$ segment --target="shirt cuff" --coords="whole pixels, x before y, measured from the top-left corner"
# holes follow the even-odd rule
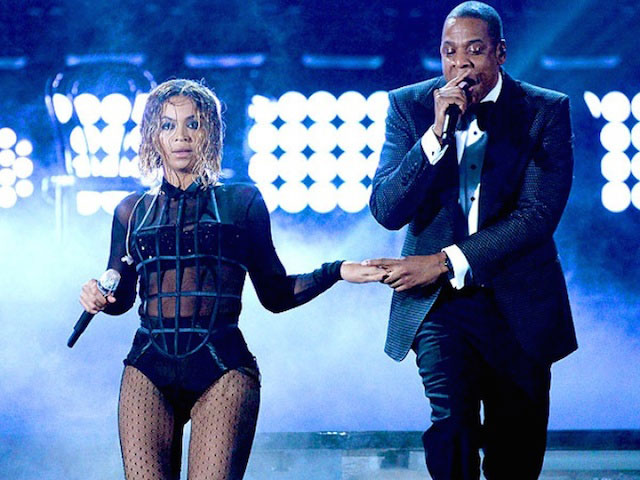
[[[453,268],[453,276],[450,281],[452,287],[459,290],[464,287],[465,280],[467,273],[471,273],[470,266],[464,254],[458,246],[454,244],[441,250],[446,254],[450,261]]]
[[[421,139],[421,145],[424,152],[428,160],[431,165],[435,165],[444,155],[448,147],[448,144],[443,148],[440,144],[433,130],[433,125],[424,134]]]

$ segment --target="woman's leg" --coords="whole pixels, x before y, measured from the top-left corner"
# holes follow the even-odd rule
[[[176,424],[173,408],[154,384],[143,373],[131,366],[126,366],[123,374],[118,409],[120,441],[126,480],[175,480],[179,479],[182,432],[182,424]]]
[[[237,370],[232,370],[227,372],[210,387],[198,400],[191,411],[191,436],[189,450],[189,480],[238,480],[243,477],[247,464],[254,436],[259,406],[260,388],[258,380]]]

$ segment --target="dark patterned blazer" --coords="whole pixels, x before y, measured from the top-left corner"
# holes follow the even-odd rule
[[[421,147],[421,137],[434,122],[433,90],[445,85],[443,76],[392,91],[386,126],[386,137],[373,183],[370,205],[373,216],[385,227],[394,231],[408,224],[402,256],[433,254],[454,243],[461,249],[470,264],[474,283],[492,289],[498,306],[524,350],[539,361],[549,364],[567,355],[577,347],[565,282],[554,241],[553,235],[567,201],[572,179],[573,149],[568,96],[517,81],[503,72],[503,87],[487,123],[488,143],[482,171],[477,233],[467,237],[460,227],[461,210],[458,205],[458,166],[455,148],[450,148],[435,166],[430,164]],[[445,279],[441,279],[433,285],[393,293],[385,352],[395,360],[401,361],[410,349],[418,328],[435,301]]]

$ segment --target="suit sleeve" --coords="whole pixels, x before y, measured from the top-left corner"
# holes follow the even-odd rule
[[[515,209],[505,217],[457,243],[470,264],[476,283],[484,283],[490,279],[492,268],[512,255],[516,255],[551,240],[567,202],[573,176],[573,141],[570,118],[569,99],[563,95],[555,104],[541,132],[541,139],[526,166]]]
[[[434,188],[434,177],[447,161],[451,161],[452,151],[447,152],[441,160],[434,164],[430,163],[422,148],[421,136],[424,132],[414,133],[414,129],[401,108],[396,93],[390,92],[390,101],[386,123],[385,141],[380,156],[380,162],[372,183],[372,194],[370,200],[370,207],[373,215],[380,224],[389,229],[396,230],[401,228],[412,220],[430,189]]]

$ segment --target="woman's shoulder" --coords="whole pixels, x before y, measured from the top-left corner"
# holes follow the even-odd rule
[[[234,183],[218,183],[215,187],[216,196],[220,198],[239,205],[249,205],[260,193],[257,187],[253,184],[246,182],[236,182]]]
[[[133,211],[145,196],[151,194],[158,192],[150,191],[136,191],[129,194],[124,197],[115,208],[114,214],[123,225],[127,223]]]

